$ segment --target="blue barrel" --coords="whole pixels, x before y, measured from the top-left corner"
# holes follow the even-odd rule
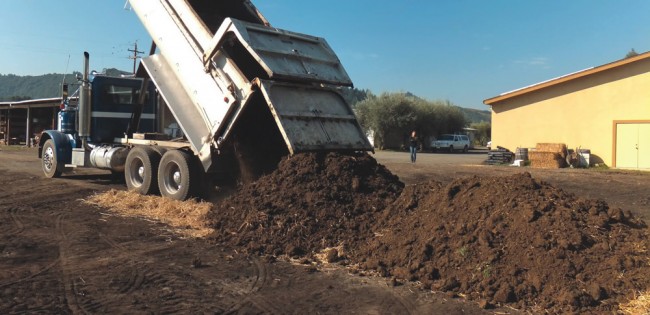
[[[76,132],[75,123],[75,117],[76,111],[72,110],[65,110],[65,109],[60,111],[58,115],[59,123],[59,124],[58,128],[60,132],[68,134],[73,134]]]

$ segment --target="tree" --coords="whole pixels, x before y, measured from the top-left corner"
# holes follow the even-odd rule
[[[359,90],[361,89],[353,88],[341,88],[339,91],[350,105],[354,108],[356,104],[368,98],[368,97],[373,96],[371,91],[367,89]]]
[[[381,96],[369,98],[357,104],[356,108],[360,123],[367,133],[372,132],[374,135],[375,146],[383,149],[390,134],[398,134],[408,133],[408,128],[413,128],[416,117],[414,99],[401,94],[395,94],[383,93]]]
[[[634,49],[633,47],[626,55],[625,58],[629,58],[639,55]]]
[[[381,149],[388,148],[397,148],[404,145],[410,131],[414,130],[419,133],[421,141],[445,133],[453,133],[461,130],[466,124],[465,117],[461,109],[448,101],[429,101],[404,93],[384,93],[378,97],[372,96],[361,102],[356,107],[356,113],[362,126],[367,133],[373,133],[376,147]],[[423,143],[425,147],[429,143]]]
[[[475,140],[481,145],[486,145],[487,143],[491,138],[491,124],[488,122],[482,122],[478,123],[472,123],[469,127],[476,129],[476,135]]]

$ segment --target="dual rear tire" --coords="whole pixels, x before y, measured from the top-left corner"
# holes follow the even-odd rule
[[[159,192],[158,188],[157,179],[158,168],[161,158],[161,154],[150,147],[135,147],[128,153],[125,165],[125,173],[124,171],[125,180],[128,190],[136,192],[143,195],[155,194]]]
[[[196,163],[193,163],[193,156],[183,151],[177,150],[170,150],[163,155],[159,165],[157,178],[159,191],[162,196],[178,200],[185,200],[194,196],[198,190],[196,186],[199,182],[198,178],[199,174]]]
[[[167,150],[155,147],[135,147],[128,154],[125,166],[125,179],[128,189],[143,195],[156,194],[160,193],[161,196],[177,200],[185,200],[192,197],[195,197],[198,190],[197,186],[200,182],[200,170],[192,155],[180,150]]]

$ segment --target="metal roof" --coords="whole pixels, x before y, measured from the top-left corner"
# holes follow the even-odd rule
[[[586,69],[558,77],[508,92],[503,93],[497,96],[484,100],[483,103],[487,105],[494,105],[499,102],[508,99],[557,85],[573,80],[591,75],[615,68],[619,67],[650,58],[650,52],[646,52],[636,56],[623,59],[603,65]]]
[[[62,100],[62,97],[56,97],[54,98],[48,98],[28,100],[20,101],[0,102],[0,109],[20,108],[24,108],[31,107],[29,108],[46,107],[52,107],[59,106]]]

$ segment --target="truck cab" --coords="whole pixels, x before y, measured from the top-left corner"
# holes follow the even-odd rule
[[[139,78],[123,78],[104,76],[94,76],[91,80],[91,101],[92,105],[91,116],[91,142],[96,143],[113,143],[116,138],[124,137],[132,122],[132,117],[134,112],[134,108],[139,105],[139,101],[143,80]],[[157,132],[157,124],[156,115],[157,105],[154,85],[150,85],[146,88],[146,92],[145,100],[137,127],[134,131],[145,133]]]

